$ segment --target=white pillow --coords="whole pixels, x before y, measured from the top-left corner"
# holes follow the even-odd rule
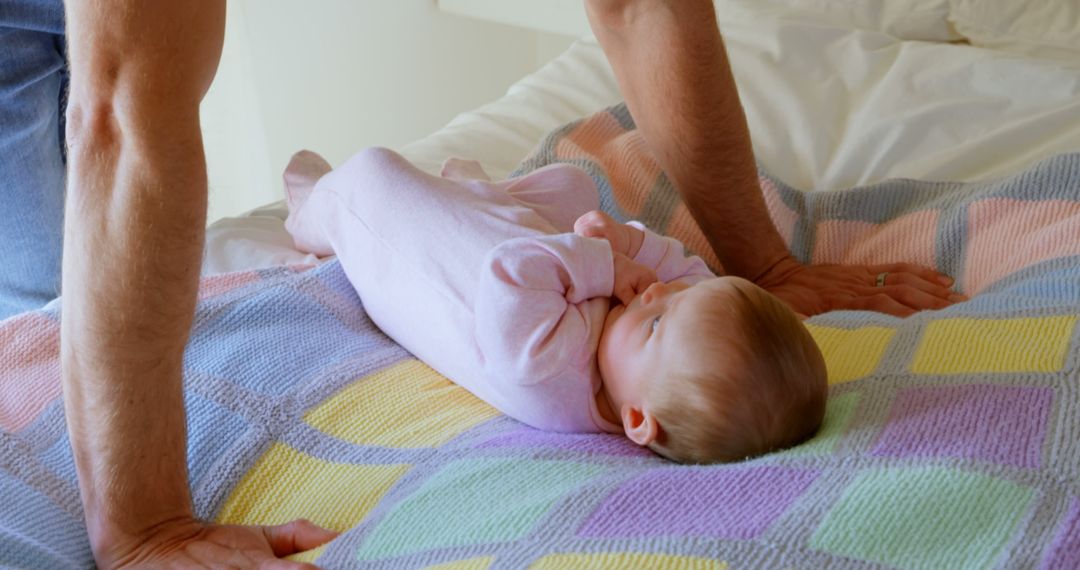
[[[715,0],[720,23],[732,18],[766,17],[793,20],[846,28],[882,32],[902,40],[950,42],[964,39],[952,27],[948,20],[949,10],[949,0]]]
[[[949,19],[958,31],[973,45],[993,48],[1036,57],[1060,59],[1080,65],[1080,2],[1073,0],[951,0]]]
[[[948,20],[949,0],[715,0],[719,22],[735,20],[743,21],[767,18],[801,21],[843,28],[882,32],[903,40],[917,40],[946,42],[964,39],[951,27]],[[447,12],[526,27],[554,33],[577,35],[590,33],[582,0],[439,0],[440,9]]]

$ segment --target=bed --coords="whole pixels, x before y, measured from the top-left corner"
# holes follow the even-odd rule
[[[809,321],[829,366],[830,399],[824,428],[805,446],[736,464],[707,467],[671,465],[612,436],[556,435],[533,431],[501,415],[416,360],[373,327],[336,263],[297,253],[283,229],[280,203],[210,225],[199,308],[185,363],[191,485],[198,515],[221,522],[270,524],[302,517],[344,533],[329,545],[298,557],[326,567],[419,568],[1073,568],[1080,565],[1080,156],[1080,72],[1075,10],[1016,13],[988,2],[922,0],[840,9],[825,0],[790,2],[720,2],[722,26],[752,131],[764,191],[774,219],[794,252],[805,260],[873,262],[900,258],[933,264],[955,276],[972,302],[903,320],[861,312],[832,313]],[[558,58],[513,86],[502,99],[460,116],[435,134],[399,150],[432,173],[448,155],[478,159],[495,178],[561,161],[581,164],[597,179],[613,215],[640,217],[700,249],[702,241],[641,144],[596,41],[584,37]],[[49,568],[92,567],[59,396],[57,303],[0,324],[0,565]],[[641,206],[658,189],[668,203]]]

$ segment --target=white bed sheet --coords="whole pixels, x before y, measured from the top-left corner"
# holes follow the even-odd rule
[[[750,126],[757,157],[772,174],[796,187],[812,191],[841,189],[898,177],[966,181],[1004,176],[1058,153],[1080,151],[1080,68],[1064,61],[1034,59],[962,44],[904,41],[883,33],[799,21],[751,18],[721,24]],[[620,101],[612,72],[595,40],[583,39],[543,68],[512,86],[503,98],[459,116],[439,131],[400,150],[404,155],[429,172],[436,172],[445,158],[455,156],[478,159],[495,178],[508,175],[548,130]],[[210,274],[287,263],[315,263],[315,257],[294,250],[282,224],[285,208],[279,202],[240,217],[221,220],[208,227],[204,274]]]

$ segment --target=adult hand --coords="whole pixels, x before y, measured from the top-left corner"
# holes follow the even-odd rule
[[[644,291],[648,286],[657,281],[657,277],[654,271],[649,267],[634,261],[624,254],[613,250],[614,266],[614,287],[613,294],[618,300],[627,306],[636,296]]]
[[[314,565],[283,560],[279,558],[315,548],[335,538],[338,533],[323,529],[303,519],[276,526],[239,526],[207,525],[191,518],[172,522],[156,527],[152,533],[128,544],[117,545],[105,557],[99,557],[100,568],[217,568],[221,567],[275,570],[313,570]]]
[[[954,280],[935,271],[912,264],[899,263],[863,266],[847,265],[804,265],[789,256],[757,280],[757,284],[783,300],[796,312],[809,316],[835,310],[870,310],[905,317],[921,310],[941,309],[968,298],[949,290]],[[885,274],[884,283],[879,287],[877,281],[880,274]]]
[[[613,250],[632,258],[636,256],[644,240],[644,233],[640,230],[631,226],[617,222],[607,214],[598,210],[585,213],[575,221],[574,228],[575,233],[581,236],[604,239],[610,243]]]

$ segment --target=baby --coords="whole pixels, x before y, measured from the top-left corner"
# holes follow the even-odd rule
[[[556,431],[624,433],[634,442],[678,462],[707,463],[742,459],[797,444],[811,436],[822,422],[826,395],[825,367],[819,350],[801,322],[782,302],[746,279],[713,275],[699,257],[685,255],[681,242],[651,232],[638,223],[620,224],[600,211],[596,186],[582,169],[569,165],[551,165],[519,178],[492,182],[475,162],[450,159],[439,177],[429,176],[392,151],[377,148],[363,151],[335,170],[311,152],[297,153],[285,174],[290,213],[286,225],[299,249],[322,255],[336,254],[374,323],[418,358],[509,416],[537,428]]]

